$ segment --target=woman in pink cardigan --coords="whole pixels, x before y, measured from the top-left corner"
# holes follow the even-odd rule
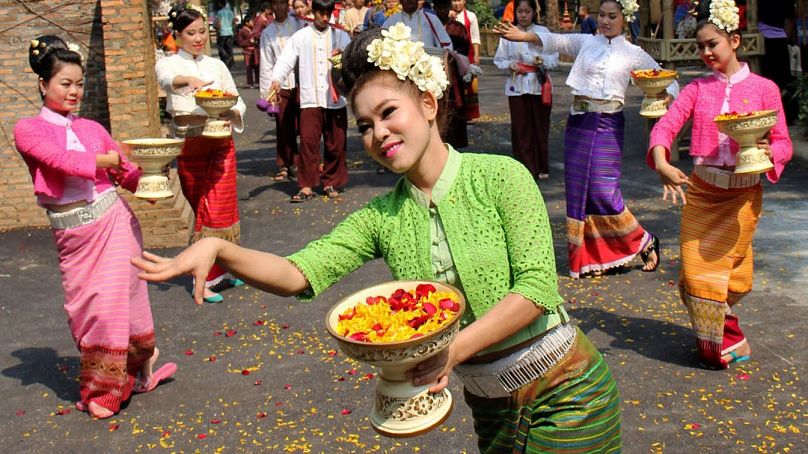
[[[115,184],[134,191],[141,172],[137,166],[126,161],[117,144],[100,124],[74,115],[83,95],[84,72],[80,54],[69,49],[63,39],[53,36],[43,36],[31,41],[29,52],[29,64],[38,76],[43,105],[38,116],[19,120],[14,129],[16,147],[29,167],[38,204],[47,210],[58,252],[68,323],[80,353],[80,398],[75,407],[98,418],[112,417],[133,392],[147,392],[176,371],[176,364],[170,363],[156,371],[152,370],[159,352],[155,347],[155,336],[147,289],[129,262],[130,257],[142,255],[142,237],[139,224],[129,206],[117,195]]]
[[[741,38],[737,31],[737,21],[711,16],[697,25],[697,40],[702,60],[714,71],[712,75],[694,81],[684,89],[663,118],[656,124],[651,133],[647,163],[659,173],[663,186],[663,201],[670,195],[673,204],[680,196],[683,204],[680,238],[682,265],[679,284],[681,297],[687,308],[698,342],[698,357],[703,366],[714,369],[725,369],[732,363],[745,361],[750,358],[751,350],[732,307],[752,289],[753,267],[752,240],[761,210],[762,192],[759,174],[733,174],[739,145],[718,130],[713,119],[720,114],[734,112],[743,113],[772,109],[778,111],[777,124],[758,146],[765,150],[775,167],[765,174],[772,183],[777,182],[792,153],[792,144],[789,137],[778,88],[773,82],[750,72],[747,65],[738,61],[736,54]],[[693,118],[691,154],[694,158],[694,171],[689,177],[668,162],[670,146],[688,118]],[[722,3],[732,11],[732,0],[713,1],[713,11]],[[683,184],[688,186],[686,199]]]

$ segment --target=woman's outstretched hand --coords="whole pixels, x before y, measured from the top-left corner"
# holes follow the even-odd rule
[[[689,184],[689,179],[685,173],[672,165],[666,163],[662,165],[657,166],[657,171],[663,186],[663,200],[667,200],[669,193],[671,197],[671,201],[675,206],[677,203],[677,193],[681,198],[682,204],[686,204],[686,197],[682,185]]]
[[[201,305],[203,301],[206,277],[216,260],[218,252],[218,245],[219,239],[213,238],[205,238],[195,243],[173,258],[166,258],[144,251],[142,257],[132,257],[131,263],[142,270],[138,275],[142,279],[152,282],[161,282],[185,274],[189,274],[194,277],[194,289],[193,296],[196,304]]]
[[[405,373],[411,379],[414,386],[421,386],[434,383],[429,389],[429,393],[437,393],[447,387],[449,381],[449,377],[453,368],[450,364],[450,358],[452,346],[450,343],[450,346],[444,349],[439,353],[425,360]]]
[[[495,24],[493,30],[503,38],[510,41],[526,41],[525,36],[527,33],[518,29],[518,27],[509,22],[499,22]]]

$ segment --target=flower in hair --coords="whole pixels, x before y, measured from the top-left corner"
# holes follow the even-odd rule
[[[635,13],[638,11],[639,7],[637,0],[617,0],[622,8],[622,13],[626,22],[629,23],[635,21]]]
[[[205,9],[200,5],[196,5],[192,3],[188,2],[185,5],[184,9],[193,9],[195,10],[204,16],[206,15]]]
[[[429,55],[424,51],[422,42],[415,42],[410,39],[411,29],[402,23],[398,23],[393,26],[381,32],[383,37],[375,39],[367,46],[368,60],[382,70],[392,70],[400,80],[410,79],[423,92],[430,91],[436,98],[440,99],[449,84],[446,73],[439,58]]]
[[[67,48],[69,50],[78,54],[82,62],[83,64],[84,62],[84,56],[80,51],[81,49],[79,45],[71,42],[66,42]]]
[[[36,48],[39,44],[39,41],[35,39],[33,40],[31,40],[31,46],[32,48]]]
[[[739,10],[734,1],[732,0],[713,0],[710,5],[709,11],[710,11],[709,21],[719,28],[729,33],[738,29],[739,25]]]

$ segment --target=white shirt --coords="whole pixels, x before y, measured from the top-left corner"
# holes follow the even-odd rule
[[[212,81],[212,84],[206,87],[221,90],[238,95],[238,91],[232,76],[226,66],[221,60],[204,55],[196,57],[184,50],[180,49],[177,54],[158,60],[155,66],[156,75],[158,83],[167,95],[167,112],[173,116],[193,114],[206,117],[206,113],[202,108],[197,106],[193,96],[193,90],[188,86],[177,89],[173,88],[172,83],[177,76],[192,76],[204,81]],[[242,120],[233,122],[233,128],[237,133],[244,130],[243,118],[247,107],[239,95],[237,104],[231,109],[240,113]]]
[[[554,69],[558,64],[558,53],[543,53],[543,48],[532,43],[510,41],[500,38],[493,62],[499,69],[510,72],[510,63],[516,62],[533,65],[536,57],[541,57],[547,69]],[[536,95],[541,95],[541,84],[536,73],[517,74],[512,72],[505,84],[505,95],[510,96],[520,96],[525,94]],[[550,33],[546,27],[534,24],[525,31],[536,33]]]
[[[345,98],[337,93],[337,99],[333,99],[330,73],[333,66],[328,59],[335,49],[344,50],[350,41],[350,36],[345,32],[330,26],[321,32],[314,26],[308,26],[294,33],[283,50],[272,72],[271,81],[281,82],[288,77],[294,68],[295,64],[299,64],[299,78],[300,108],[311,108],[316,107],[334,109],[342,108],[346,106]]]
[[[466,26],[466,19],[468,19],[469,25],[467,28],[469,29],[471,40],[471,44],[475,44],[480,45],[481,43],[478,20],[476,14],[466,9],[464,9],[461,13],[456,16],[455,20],[460,23]]]
[[[660,65],[641,48],[626,41],[624,36],[620,35],[609,40],[602,35],[576,34],[560,34],[536,32],[542,42],[544,51],[571,55],[576,58],[566,81],[573,95],[602,100],[617,101],[624,104],[627,87],[630,81],[630,72],[634,70],[659,69]],[[676,97],[679,92],[679,84],[675,82],[667,88],[667,92]]]
[[[425,47],[443,48],[453,49],[451,40],[443,25],[435,15],[424,12],[422,9],[418,9],[412,15],[408,14],[403,11],[396,13],[387,18],[382,26],[383,29],[387,29],[398,23],[403,23],[411,29],[411,39],[414,41],[419,41],[423,42]]]
[[[259,78],[260,92],[262,97],[267,97],[272,80],[271,79],[273,69],[283,49],[294,33],[304,27],[303,23],[296,17],[289,15],[285,21],[281,23],[276,20],[269,24],[262,32],[260,36],[260,63]],[[290,73],[288,77],[281,83],[281,88],[286,89],[291,89],[295,88],[296,84],[294,73]]]

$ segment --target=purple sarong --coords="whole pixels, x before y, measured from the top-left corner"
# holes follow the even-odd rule
[[[567,231],[570,275],[577,278],[582,274],[593,271],[601,271],[625,264],[631,260],[650,243],[651,237],[639,224],[637,220],[625,206],[619,186],[625,120],[622,112],[614,113],[589,112],[584,114],[570,115],[565,132],[565,183],[567,210]]]

